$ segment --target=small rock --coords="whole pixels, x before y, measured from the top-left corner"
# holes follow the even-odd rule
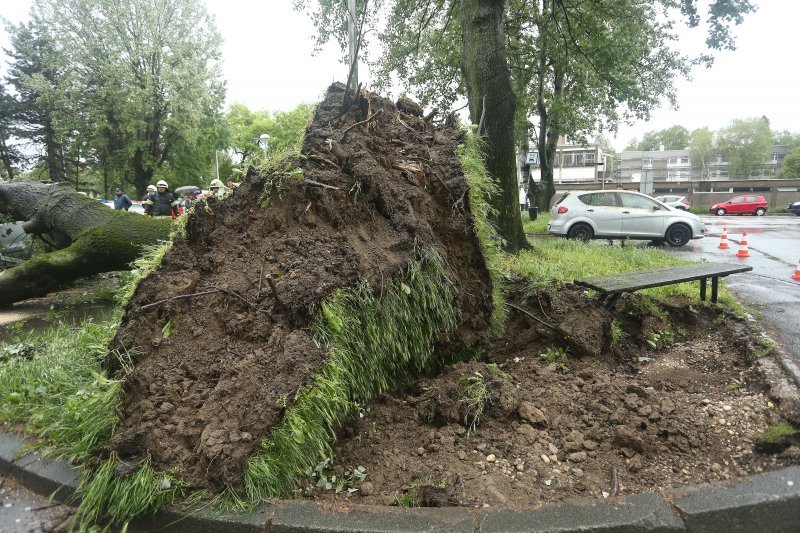
[[[585,452],[574,452],[576,453],[571,453],[567,455],[567,459],[572,462],[582,462],[586,460],[587,458],[587,453]]]
[[[457,454],[459,459],[461,460],[465,460],[467,457],[466,452],[463,450],[459,450]]]
[[[637,472],[642,469],[643,465],[643,461],[642,456],[638,454],[632,457],[628,463],[628,470],[633,473]]]
[[[573,468],[571,471],[574,476],[580,478],[584,476],[584,472],[582,469],[578,468]]]
[[[374,493],[374,487],[372,483],[368,481],[366,481],[361,484],[359,488],[360,490],[360,494],[363,496],[369,496]]]
[[[517,433],[523,435],[527,438],[529,442],[535,441],[537,437],[537,432],[530,424],[524,423],[518,426],[516,430]]]
[[[518,413],[521,418],[530,422],[535,426],[548,427],[548,421],[544,413],[533,404],[530,402],[522,401],[518,409]]]
[[[644,452],[644,442],[642,438],[637,435],[634,431],[626,426],[619,425],[615,427],[614,436],[614,443],[622,448],[630,448],[639,452]]]
[[[732,410],[732,406],[728,405],[725,405],[722,407],[724,411],[730,411]]]
[[[550,462],[550,460],[548,456],[544,454],[542,454],[541,457],[542,461],[549,464]]]
[[[553,443],[548,443],[548,448],[552,455],[553,454],[557,454],[559,450],[558,449]]]
[[[650,395],[643,387],[633,384],[627,385],[626,392],[633,393],[642,398],[648,399]]]
[[[524,464],[520,463],[515,465],[515,468],[517,472],[523,472],[524,470]]]
[[[590,451],[596,450],[598,444],[594,441],[589,439],[583,441],[582,445],[585,450]]]
[[[486,461],[489,463],[493,463],[496,461],[496,457],[495,454],[489,454],[488,456],[487,454]]]
[[[717,463],[713,463],[711,466],[711,470],[714,472],[720,472],[722,469],[721,465]]]
[[[416,451],[418,455],[422,456],[423,455],[425,454],[425,449],[422,447],[418,447]]]

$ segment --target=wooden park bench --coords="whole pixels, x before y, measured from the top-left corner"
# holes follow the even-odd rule
[[[577,285],[587,287],[601,293],[604,298],[609,298],[606,302],[606,308],[610,310],[623,293],[649,288],[691,281],[700,280],[700,296],[703,302],[706,298],[706,287],[708,278],[711,278],[711,301],[717,303],[718,283],[719,278],[734,274],[753,270],[752,266],[744,266],[725,263],[697,263],[685,265],[641,271],[636,271],[604,276],[587,278],[573,281]]]

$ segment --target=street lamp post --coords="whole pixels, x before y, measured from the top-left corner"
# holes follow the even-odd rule
[[[264,133],[259,136],[259,144],[263,146],[264,154],[265,159],[266,159],[268,150],[268,146],[270,138],[269,134]]]

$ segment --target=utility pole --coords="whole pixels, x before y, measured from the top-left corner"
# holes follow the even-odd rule
[[[353,94],[356,94],[358,87],[358,69],[356,53],[357,40],[356,29],[356,19],[357,15],[356,8],[356,0],[348,0],[348,38],[349,58],[350,70],[351,74],[350,79],[351,80],[349,88]]]

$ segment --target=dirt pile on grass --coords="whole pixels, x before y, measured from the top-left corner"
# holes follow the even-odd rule
[[[109,448],[125,460],[149,458],[159,470],[177,470],[177,476],[192,486],[239,486],[246,462],[262,438],[277,425],[299,389],[308,383],[326,361],[326,349],[315,344],[310,326],[321,302],[339,288],[352,288],[365,279],[377,297],[390,279],[403,273],[425,246],[435,249],[443,259],[447,276],[455,283],[455,307],[462,310],[453,340],[474,345],[487,328],[491,310],[491,285],[470,212],[467,184],[456,151],[464,133],[399,108],[387,100],[367,93],[342,114],[343,85],[332,85],[305,134],[302,155],[291,164],[280,164],[264,173],[250,175],[229,199],[200,204],[187,222],[186,239],[178,237],[158,269],[140,283],[129,304],[114,344],[134,354],[135,368],[126,376],[119,424]],[[449,345],[443,342],[440,354],[446,354]]]
[[[528,288],[519,283],[509,288],[509,301],[524,311],[511,310],[505,336],[488,348],[481,361],[455,364],[437,376],[382,395],[364,407],[363,416],[343,429],[335,448],[334,466],[320,469],[307,484],[307,497],[405,506],[486,505],[522,508],[577,498],[601,498],[643,492],[667,491],[684,485],[727,480],[800,462],[800,434],[776,438],[774,443],[759,441],[756,435],[783,422],[753,361],[768,350],[757,332],[744,321],[711,308],[678,301],[667,307],[666,317],[648,316],[622,302],[611,312],[576,288],[538,292],[527,298]],[[594,336],[600,356],[577,356],[557,350],[567,345],[558,323],[583,321],[591,316],[607,334]],[[319,488],[335,476],[341,492]],[[347,472],[362,472],[363,481],[347,476]],[[546,328],[529,315],[555,327]],[[359,489],[351,495],[344,488]],[[341,480],[353,480],[345,487]]]

